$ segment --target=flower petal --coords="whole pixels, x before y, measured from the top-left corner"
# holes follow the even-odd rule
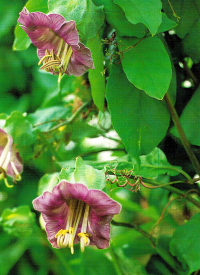
[[[39,211],[43,214],[50,215],[50,216],[59,211],[59,207],[65,202],[60,198],[62,197],[54,195],[48,191],[47,191],[43,193],[44,194],[40,196],[33,200],[33,205],[35,209],[35,210]]]
[[[41,12],[35,12],[29,13],[29,11],[24,7],[22,11],[22,12],[19,13],[20,15],[18,22],[25,26],[25,27],[33,30],[38,27],[48,27],[51,23],[51,22],[47,15]]]
[[[61,205],[62,206],[58,208],[56,214],[54,211],[54,215],[48,215],[42,214],[43,217],[45,222],[46,222],[46,230],[48,237],[49,242],[51,243],[53,247],[57,247],[58,248],[57,244],[57,240],[55,237],[59,230],[64,229],[66,228],[66,224],[67,220],[66,218],[68,214],[68,207],[65,202]]]
[[[101,216],[96,216],[94,212],[92,210],[89,218],[88,233],[93,236],[90,237],[91,243],[91,245],[95,245],[100,249],[104,249],[108,247],[109,247],[110,235],[110,221],[108,221],[107,222],[106,217]],[[108,219],[111,220],[113,216],[113,215]]]
[[[92,208],[96,215],[103,216],[107,215],[111,215],[118,214],[121,210],[121,205],[117,202],[112,199],[106,194],[103,192],[99,190],[96,190],[90,189],[87,197],[84,201],[88,204],[89,204],[91,208]]]
[[[63,180],[56,186],[58,187],[57,191],[60,195],[64,201],[65,200],[74,199],[84,201],[85,197],[87,196],[89,191],[87,187],[85,185],[77,183],[73,184],[70,183],[64,180]],[[53,188],[53,195],[54,193],[55,192]]]
[[[51,26],[49,26],[51,30],[64,40],[68,45],[78,45],[79,41],[78,31],[77,30],[75,26],[75,21],[66,21],[65,18],[58,14],[49,14],[48,16],[51,20]]]
[[[89,68],[94,69],[94,66],[91,54],[91,51],[87,48],[83,44],[79,42],[78,47],[72,47],[73,52],[67,68],[66,73],[66,74],[70,75],[79,76],[85,73]]]

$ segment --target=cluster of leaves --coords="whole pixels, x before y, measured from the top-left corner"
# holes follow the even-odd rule
[[[21,181],[13,189],[6,189],[2,180],[0,196],[1,254],[0,266],[1,274],[89,274],[178,274],[182,275],[197,274],[200,267],[200,243],[199,239],[200,215],[199,186],[193,175],[200,174],[198,162],[194,168],[183,148],[188,146],[180,137],[179,118],[174,115],[173,103],[180,117],[180,121],[188,141],[192,146],[187,150],[199,156],[200,136],[200,119],[198,103],[200,99],[199,78],[200,51],[199,47],[200,9],[197,0],[149,0],[41,0],[17,1],[13,0],[8,3],[0,3],[2,23],[0,28],[1,64],[0,76],[1,84],[0,127],[12,136],[24,163],[24,170]],[[70,182],[80,182],[91,188],[104,190],[114,199],[122,204],[122,212],[112,221],[111,236],[111,248],[102,251],[89,246],[81,256],[77,250],[73,256],[67,249],[59,250],[53,249],[47,242],[45,232],[39,228],[44,225],[38,223],[39,215],[35,218],[32,207],[32,200],[46,190],[50,190],[62,179],[66,179]],[[63,76],[59,86],[57,77],[38,69],[38,59],[35,48],[17,22],[18,14],[25,5],[29,12],[59,13],[67,20],[75,20],[81,41],[91,50],[95,68],[81,77]],[[171,123],[171,114],[174,120],[176,127]]]

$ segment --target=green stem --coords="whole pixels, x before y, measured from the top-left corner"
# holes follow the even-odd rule
[[[179,118],[168,93],[166,93],[165,96],[165,100],[167,104],[169,110],[173,121],[176,128],[178,132],[182,143],[190,159],[197,174],[200,175],[200,166],[198,161],[195,155],[187,138],[181,125]]]
[[[87,102],[86,102],[83,104],[81,106],[68,120],[64,121],[53,127],[49,130],[44,133],[48,133],[56,130],[59,128],[68,124],[71,124],[77,117],[85,107],[91,103],[91,101]]]
[[[131,224],[129,223],[121,222],[117,222],[113,220],[111,222],[112,225],[117,226],[132,228],[133,228],[140,233],[146,237],[150,240],[154,248],[155,246],[155,244],[153,240],[152,239],[151,235],[150,235],[146,232],[141,229],[136,225]]]
[[[193,199],[190,195],[183,192],[176,188],[171,186],[166,186],[164,185],[161,187],[173,193],[175,193],[183,197],[191,202],[196,206],[199,208],[200,208],[200,202],[195,199]],[[147,183],[149,183],[153,185],[159,186],[161,184],[158,182],[153,180],[147,179],[143,180]]]
[[[51,249],[58,259],[62,264],[65,268],[68,275],[75,275],[75,274],[71,268],[68,262],[68,261],[61,251],[58,249],[56,249],[52,247]]]
[[[175,259],[167,250],[163,248],[159,245],[155,247],[156,252],[161,256],[163,260],[167,263],[179,274],[181,274],[178,272],[182,271],[182,269],[180,265]]]
[[[123,275],[123,274],[120,268],[118,259],[117,258],[117,257],[114,252],[112,248],[111,247],[108,249],[108,253],[111,258],[113,265],[113,266],[115,270],[117,275]]]
[[[171,167],[167,166],[161,166],[141,165],[141,167],[145,167],[149,168],[153,167],[152,168],[160,169],[164,169],[176,171],[181,174],[187,179],[190,184],[193,184],[194,182],[192,178],[184,171],[181,169],[179,169],[174,166],[169,166]]]

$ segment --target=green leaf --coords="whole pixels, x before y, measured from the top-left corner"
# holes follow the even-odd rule
[[[147,31],[147,30],[146,26],[140,23],[135,25],[128,21],[123,11],[118,5],[114,4],[112,0],[93,0],[94,4],[98,6],[104,5],[104,9],[106,18],[106,21],[117,31],[118,35],[123,36],[134,36],[140,38],[144,36]]]
[[[95,36],[104,23],[104,16],[103,7],[97,7],[93,4],[92,0],[50,0],[48,1],[49,7],[50,14],[51,13],[57,13],[62,15],[68,21],[73,20],[75,21],[80,35],[82,40],[86,40]]]
[[[91,85],[92,97],[95,104],[98,108],[99,110],[103,112],[104,111],[105,91],[105,74],[103,73],[104,69],[103,63],[104,59],[101,43],[99,36],[99,34],[96,35],[96,36],[88,40],[87,46],[88,46],[91,51],[95,68],[95,70],[89,70],[89,80]]]
[[[24,50],[28,48],[31,43],[31,42],[28,36],[23,29],[19,26],[21,24],[17,23],[15,30],[15,39],[13,45],[13,50]],[[48,11],[47,0],[36,0],[38,1],[33,0],[29,0],[26,4],[25,6],[28,10],[30,12],[34,12],[39,11],[45,13],[49,12]]]
[[[43,192],[47,191],[52,192],[53,187],[57,184],[58,184],[59,180],[58,181],[59,177],[58,179],[59,175],[59,173],[57,172],[58,173],[48,174],[43,175],[39,182],[38,189],[38,196],[42,195],[43,193]]]
[[[138,173],[143,177],[155,177],[161,174],[167,174],[171,176],[175,176],[179,174],[181,169],[181,167],[173,166],[168,162],[166,157],[164,153],[158,148],[155,148],[150,154],[146,155],[140,157],[141,163],[142,164],[138,167],[139,169]]]
[[[130,160],[130,156],[127,155],[123,157],[117,159],[116,161],[111,162],[109,167],[112,167],[113,170],[116,167],[116,170],[129,170],[133,176],[135,175],[139,175],[142,177],[150,178],[154,178],[158,176],[159,175],[166,174],[171,176],[175,176],[179,174],[182,170],[181,171],[181,167],[169,165],[171,164],[168,162],[166,157],[162,150],[156,147],[153,151],[146,155],[140,156],[139,159],[139,164],[136,159],[132,158]],[[116,166],[116,162],[117,160],[117,166]]]
[[[157,33],[161,33],[169,30],[177,26],[177,23],[172,20],[169,19],[166,14],[162,12],[162,20],[161,24],[158,28],[158,29]]]
[[[164,137],[169,125],[170,117],[166,106],[163,101],[159,101],[146,95],[144,92],[137,89],[129,82],[124,73],[120,64],[118,65],[112,65],[107,87],[106,96],[113,126],[122,140],[128,153],[137,158],[140,155],[150,153]]]
[[[175,30],[177,35],[181,38],[183,39],[191,30],[193,30],[194,25],[197,21],[199,17],[199,12],[198,8],[199,2],[195,0],[191,1],[192,0],[170,0],[171,6],[172,4],[173,10],[171,7],[168,0],[162,0],[163,4],[163,8],[165,12],[170,19],[175,20],[177,21],[177,26]],[[178,20],[174,17],[176,17],[180,18]],[[175,14],[172,14],[174,9]]]
[[[10,116],[6,119],[5,128],[4,126],[5,131],[11,135],[14,141],[17,145],[17,148],[20,148],[24,146],[28,146],[32,144],[36,139],[36,135],[33,129],[31,124],[27,121],[26,117],[24,117],[21,113],[17,111],[13,111]]]
[[[74,178],[74,170],[76,170],[72,167],[67,167],[66,169],[64,168],[63,167],[59,175],[59,180],[66,180],[71,183],[75,183],[76,182]]]
[[[197,270],[200,269],[200,240],[199,236],[200,228],[200,213],[196,213],[191,219],[191,220],[184,225],[178,227],[174,233],[172,239],[170,243],[170,251],[173,256],[177,257],[177,258],[182,264],[183,269],[186,270],[188,267],[188,273],[186,274],[191,274],[192,272]]]
[[[71,108],[67,108],[63,106],[52,106],[54,107],[43,108],[39,109],[33,113],[28,115],[28,120],[34,125],[38,125],[37,128],[38,129],[43,132],[47,131],[52,127],[59,123],[60,121],[60,119],[66,119],[66,117],[70,117],[71,113]]]
[[[87,165],[85,165],[81,157],[78,157],[76,160],[75,166],[74,177],[76,182],[79,182],[84,184],[90,189],[98,189],[102,190],[105,186],[105,172],[103,168],[103,170],[99,170],[95,169],[91,166]]]
[[[127,18],[132,24],[143,23],[149,30],[152,35],[156,35],[159,26],[160,26],[162,19],[161,8],[162,10],[162,4],[160,0],[153,0],[149,1],[143,0],[130,0],[126,1],[120,0],[113,0],[114,3],[119,5],[123,10],[124,11]]]
[[[75,121],[72,125],[72,131],[71,140],[75,141],[80,143],[83,139],[89,137],[87,138],[97,137],[100,132],[100,130],[98,128],[91,126],[85,122],[83,121]]]
[[[31,234],[33,230],[33,226],[35,222],[35,214],[31,212],[29,206],[19,206],[19,207],[11,209],[5,209],[2,214],[0,222],[3,227],[4,231],[5,231],[9,234],[11,234],[18,237],[23,237],[27,236]]]
[[[125,36],[132,37],[132,36],[140,38],[144,37],[148,32],[147,28],[144,24],[140,23],[136,24],[133,24],[129,21],[127,19],[124,12],[118,5],[114,4],[112,0],[93,0],[94,4],[98,6],[103,5],[104,5],[104,10],[106,18],[106,21],[116,30],[118,35],[121,36]],[[167,18],[166,14],[162,12],[162,20],[161,24],[158,29],[157,32],[158,33],[166,31],[176,26],[177,24],[173,21]]]
[[[87,165],[85,165],[81,157],[77,157],[76,160],[75,166],[75,170],[73,172],[73,170],[69,168],[65,169],[62,169],[61,173],[59,176],[59,180],[64,179],[69,181],[72,183],[81,183],[85,185],[90,189],[97,189],[102,190],[105,186],[105,170],[99,170],[95,169],[91,166]]]
[[[158,99],[162,99],[167,91],[169,87],[171,81],[172,75],[172,71],[170,59],[168,53],[167,53],[163,44],[158,37],[147,37],[140,41],[138,39],[130,38],[124,38],[120,37],[118,40],[124,52],[122,58],[122,63],[123,69],[129,81],[135,85],[139,89],[143,90],[150,96]]]
[[[188,34],[183,40],[182,42],[183,44],[183,48],[186,54],[186,55],[191,57],[194,63],[196,63],[200,62],[200,49],[199,47],[200,43],[200,39],[199,35],[196,34],[200,32],[200,18],[198,18],[198,19],[195,23],[193,27]]]
[[[190,143],[194,145],[200,146],[200,126],[199,128],[200,122],[199,104],[200,100],[200,87],[198,87],[198,88],[195,92],[190,100],[184,109],[180,117],[180,121],[187,138]],[[180,138],[176,128],[174,125],[173,128],[170,130],[171,134],[179,138]]]

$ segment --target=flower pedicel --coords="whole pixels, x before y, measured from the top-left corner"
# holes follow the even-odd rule
[[[79,36],[74,21],[66,21],[65,18],[58,14],[49,14],[47,15],[41,12],[35,12],[29,13],[29,11],[24,7],[22,11],[20,12],[20,16],[18,20],[21,25],[22,29],[27,33],[32,42],[38,49],[37,53],[39,58],[40,58],[39,65],[43,63],[44,64],[40,67],[53,74],[60,75],[58,80],[60,83],[61,76],[64,74],[70,75],[79,76],[85,73],[89,68],[94,69],[94,66],[90,50],[83,45],[79,40]]]
[[[54,248],[61,248],[70,247],[72,255],[74,252],[73,244],[80,242],[81,251],[84,251],[85,246],[92,245],[96,245],[100,250],[109,247],[110,235],[110,223],[114,215],[119,213],[121,209],[121,205],[112,199],[106,194],[99,190],[91,189],[89,190],[85,185],[78,183],[71,184],[65,180],[61,180],[53,189],[51,193],[47,191],[40,196],[33,200],[33,205],[35,209],[41,212],[46,224],[46,230],[49,242],[51,243]]]

